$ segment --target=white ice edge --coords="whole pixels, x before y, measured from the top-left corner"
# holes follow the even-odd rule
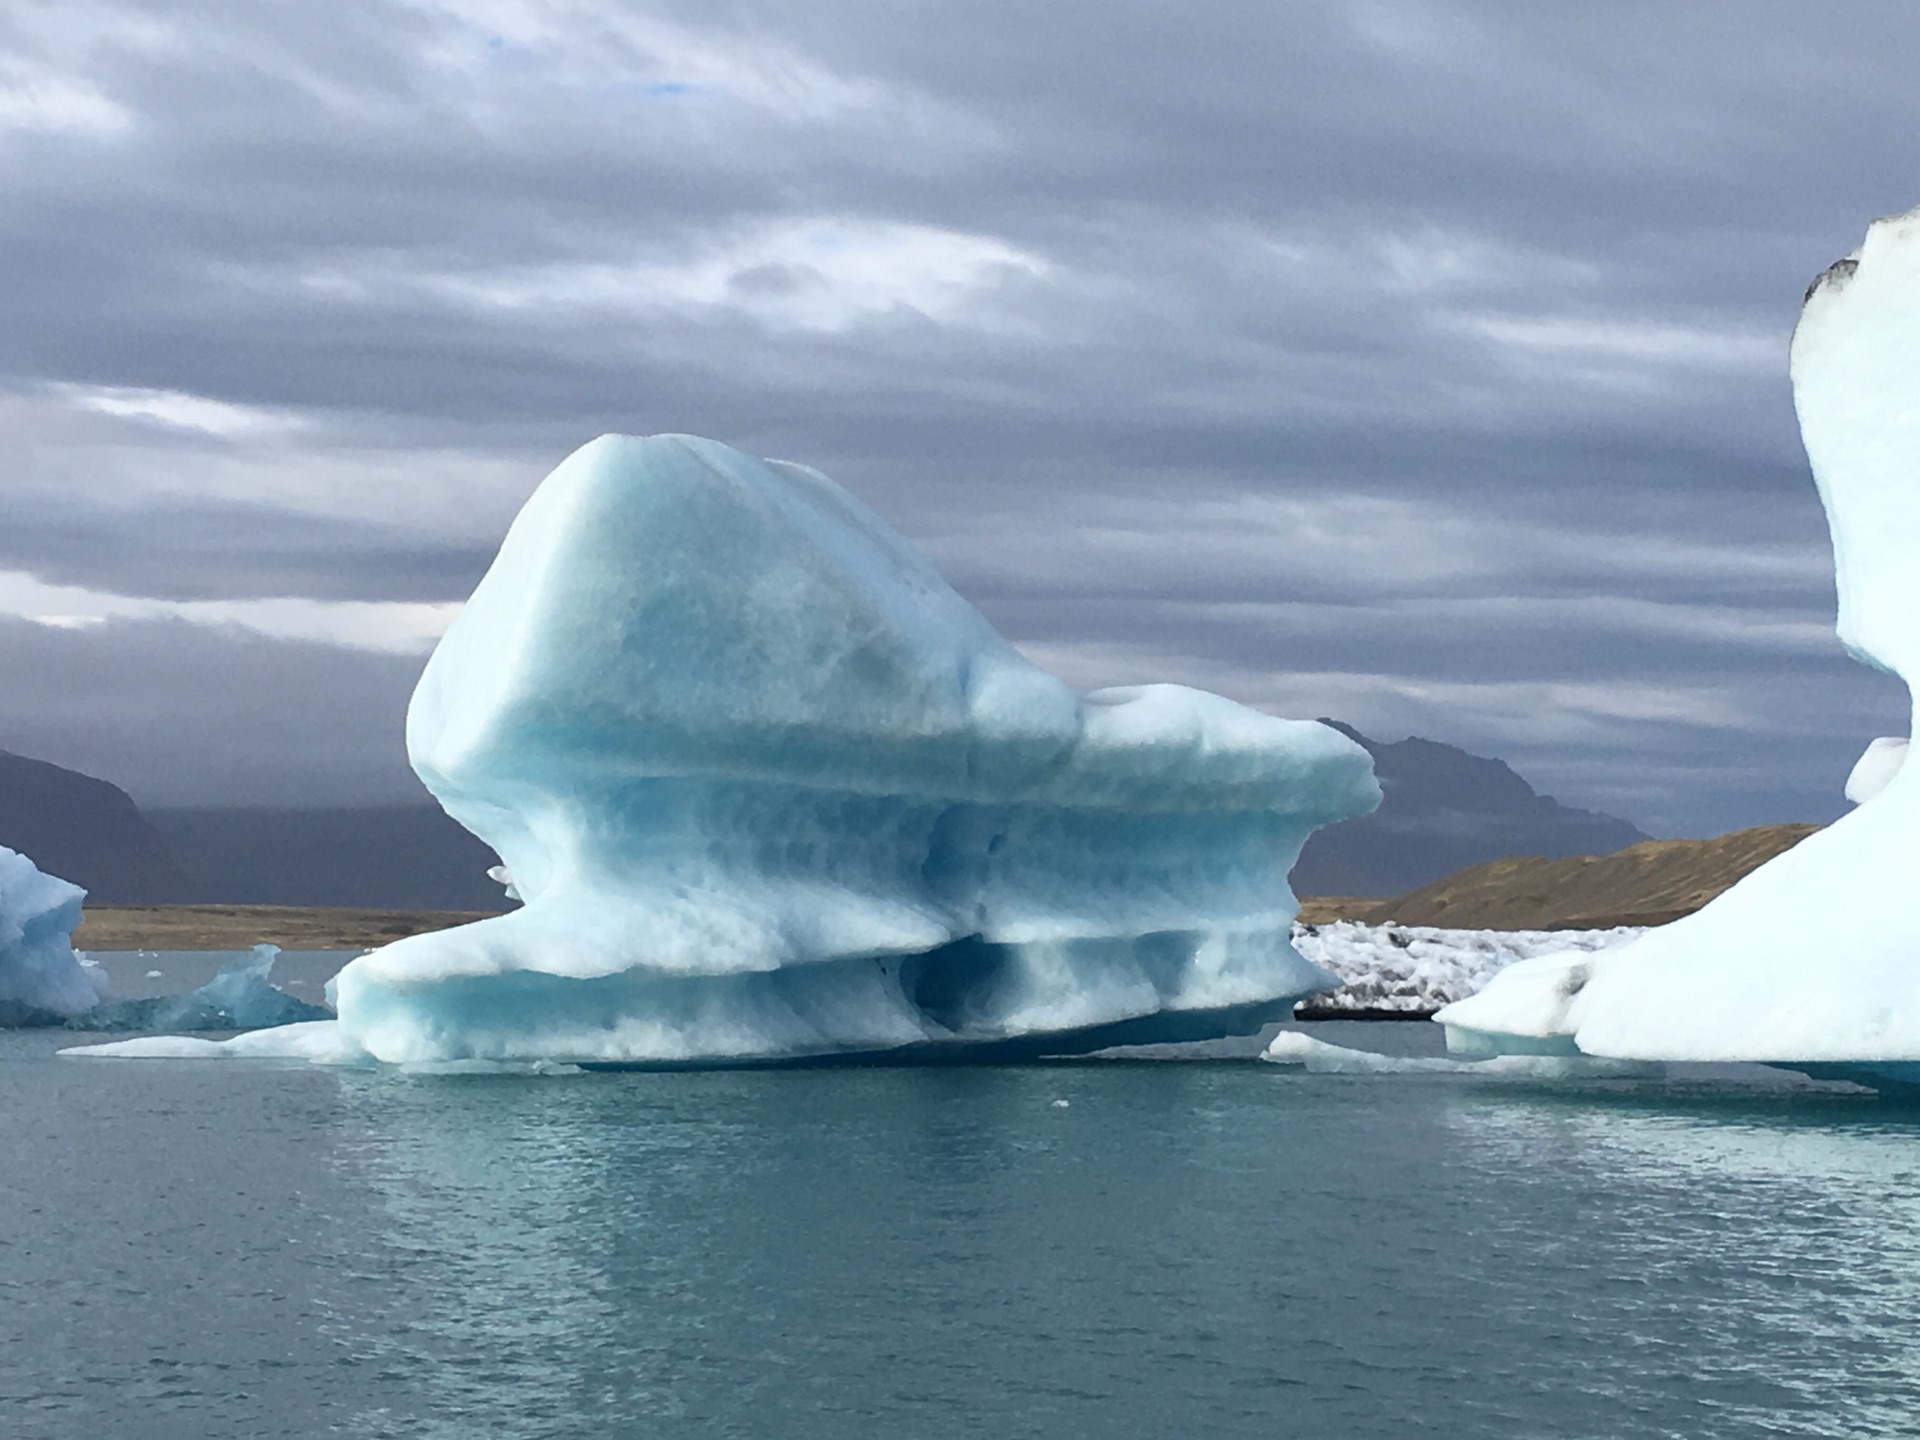
[[[1556,1080],[1590,1078],[1652,1078],[1664,1073],[1660,1065],[1580,1056],[1504,1055],[1473,1061],[1436,1057],[1394,1056],[1330,1044],[1296,1031],[1280,1031],[1259,1058],[1270,1063],[1301,1068],[1313,1075],[1387,1075],[1444,1074],[1480,1079]]]

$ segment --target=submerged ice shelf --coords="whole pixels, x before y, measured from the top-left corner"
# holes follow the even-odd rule
[[[290,1051],[401,1062],[717,1063],[881,1053],[931,1056],[1070,1052],[1108,1045],[1249,1033],[1334,979],[1293,950],[1287,871],[1314,827],[1371,809],[1380,798],[1366,751],[1325,725],[1276,719],[1203,692],[1162,684],[1077,695],[1023,658],[876,517],[819,473],[689,437],[605,437],[576,452],[546,479],[513,524],[492,567],[429,661],[408,711],[413,766],[447,811],[495,848],[522,907],[496,919],[402,940],[351,962],[333,982],[338,1028],[282,1036]]]
[[[1753,872],[1699,911],[1607,953],[1546,955],[1510,967],[1478,994],[1439,1012],[1454,1049],[1478,1053],[1562,1053],[1651,1060],[1764,1061],[1843,1078],[1920,1083],[1920,773],[1904,763],[1907,744],[1897,736],[1874,741],[1847,783],[1858,808]],[[1832,267],[1810,289],[1792,344],[1791,371],[1802,433],[1832,533],[1839,598],[1839,637],[1856,657],[1913,683],[1920,674],[1920,349],[1920,211],[1875,222],[1858,254]]]

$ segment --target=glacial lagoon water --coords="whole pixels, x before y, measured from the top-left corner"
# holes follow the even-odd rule
[[[1910,1431],[1920,1413],[1920,1108],[1758,1070],[1553,1084],[1434,1075],[1315,1076],[1248,1061],[493,1076],[330,1070],[269,1064],[55,1059],[74,1034],[11,1031],[0,1045],[0,1430],[10,1437],[503,1436],[956,1437],[1877,1436]],[[1317,1024],[1316,1038],[1401,1053],[1437,1050],[1437,1026]],[[215,957],[113,957],[119,987],[200,984]],[[315,984],[335,957],[292,957],[275,978]]]

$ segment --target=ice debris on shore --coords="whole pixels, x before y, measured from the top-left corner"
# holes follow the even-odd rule
[[[75,953],[70,938],[81,921],[85,890],[67,881],[41,871],[28,856],[0,846],[0,1027],[55,1024],[95,1007],[105,992],[105,976]]]
[[[1476,995],[1439,1012],[1454,1049],[1479,1053],[1549,1052],[1657,1060],[1764,1061],[1840,1078],[1920,1084],[1920,780],[1897,737],[1875,741],[1848,782],[1859,807],[1758,869],[1702,909],[1605,954],[1548,955],[1514,965]],[[1920,306],[1920,214],[1919,210],[1874,223],[1857,255],[1832,266],[1810,289],[1792,344],[1791,370],[1801,430],[1832,533],[1839,601],[1838,635],[1855,657],[1913,683],[1920,674]]]
[[[1151,685],[1078,695],[1022,657],[880,520],[821,474],[691,437],[605,437],[563,461],[517,517],[493,565],[430,659],[411,703],[406,734],[414,768],[450,814],[495,848],[524,906],[496,919],[402,940],[349,963],[332,984],[339,1028],[322,1048],[396,1063],[561,1060],[608,1063],[728,1063],[855,1055],[1020,1055],[1251,1033],[1333,979],[1288,943],[1296,904],[1284,877],[1313,828],[1375,807],[1380,796],[1366,751],[1326,725],[1277,719],[1179,685]]]
[[[1295,927],[1294,944],[1303,957],[1336,975],[1340,987],[1303,1001],[1303,1010],[1328,1013],[1355,1012],[1426,1014],[1477,993],[1494,975],[1510,965],[1544,954],[1571,951],[1591,953],[1623,946],[1646,932],[1638,927],[1569,931],[1475,930],[1339,921]]]

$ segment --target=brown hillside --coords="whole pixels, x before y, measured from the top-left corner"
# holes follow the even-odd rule
[[[1513,857],[1480,864],[1362,912],[1358,905],[1345,917],[1369,922],[1471,929],[1578,929],[1663,924],[1699,909],[1742,877],[1820,828],[1809,824],[1783,824],[1740,830],[1709,840],[1642,841],[1612,855],[1563,858]]]
[[[73,942],[81,950],[230,950],[267,942],[288,949],[360,949],[376,947],[412,934],[443,929],[483,918],[494,912],[379,910],[317,907],[219,905],[87,906]]]
[[[1363,918],[1389,902],[1381,897],[1315,896],[1299,898],[1298,922],[1316,926],[1342,920],[1354,920]]]

